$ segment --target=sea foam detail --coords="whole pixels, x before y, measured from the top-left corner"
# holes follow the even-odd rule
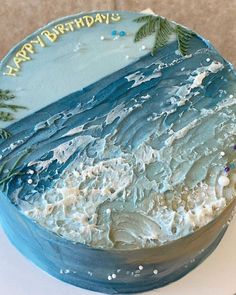
[[[24,213],[48,229],[70,240],[101,248],[133,249],[161,245],[184,236],[200,228],[218,216],[235,195],[235,180],[226,183],[221,174],[222,168],[233,156],[229,152],[223,157],[218,156],[224,147],[234,145],[236,132],[235,127],[235,101],[227,94],[234,91],[233,87],[227,88],[235,78],[230,66],[223,61],[211,48],[201,48],[185,58],[177,57],[172,49],[174,42],[164,50],[163,57],[146,56],[128,68],[113,74],[93,86],[97,93],[91,96],[89,88],[75,94],[77,101],[76,106],[64,113],[58,113],[45,122],[38,123],[34,133],[30,133],[30,137],[35,137],[35,149],[41,146],[38,129],[46,135],[53,127],[55,140],[49,145],[53,146],[59,140],[60,144],[53,148],[38,160],[30,161],[27,168],[36,171],[36,175],[25,186],[18,176],[21,189],[16,187],[11,196]],[[211,56],[211,62],[206,63],[207,56]],[[66,97],[68,105],[71,97]],[[128,69],[129,75],[124,74]],[[107,214],[107,209],[112,211]]]

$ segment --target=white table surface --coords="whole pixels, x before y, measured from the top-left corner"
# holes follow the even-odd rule
[[[236,218],[234,218],[227,231],[226,234],[218,247],[210,257],[194,270],[186,276],[178,281],[160,289],[141,294],[150,295],[158,294],[163,295],[236,295]],[[101,294],[74,287],[51,277],[39,269],[24,257],[11,245],[1,228],[0,231],[0,295],[62,295],[90,295]]]

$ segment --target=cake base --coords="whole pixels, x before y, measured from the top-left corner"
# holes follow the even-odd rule
[[[161,278],[156,278],[152,280],[147,281],[147,279],[143,279],[138,282],[131,283],[127,284],[125,282],[118,284],[116,284],[115,289],[111,288],[109,281],[105,287],[105,284],[94,284],[88,279],[87,281],[76,279],[76,281],[73,277],[62,275],[47,269],[44,269],[44,267],[41,263],[33,261],[34,264],[45,271],[52,276],[60,280],[73,285],[77,287],[107,294],[124,294],[139,293],[163,287],[182,278],[199,265],[216,249],[223,237],[228,227],[228,226],[221,231],[219,235],[211,245],[195,258],[195,261],[186,267],[181,266],[180,268],[175,270],[175,272]],[[11,242],[16,246],[13,240],[8,236]],[[19,248],[18,250],[25,256],[23,252]]]

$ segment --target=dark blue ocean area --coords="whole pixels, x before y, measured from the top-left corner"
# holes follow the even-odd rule
[[[96,152],[93,148],[98,140],[113,134],[114,143],[123,150],[130,151],[134,150],[143,142],[152,135],[154,129],[158,128],[157,135],[151,141],[152,148],[161,149],[169,136],[168,131],[172,125],[175,132],[179,130],[200,116],[201,109],[211,109],[228,96],[228,91],[236,81],[235,74],[229,64],[211,47],[198,38],[193,38],[190,49],[191,55],[184,58],[176,53],[177,46],[176,42],[172,42],[169,46],[162,49],[154,56],[148,54],[137,61],[87,87],[60,99],[56,102],[17,122],[10,126],[9,131],[14,135],[8,140],[2,141],[0,148],[4,151],[0,164],[6,163],[5,168],[11,169],[18,159],[22,157],[14,169],[21,172],[13,174],[7,181],[4,188],[10,199],[16,189],[18,198],[31,202],[43,192],[51,187],[55,181],[74,159],[85,153],[89,156],[96,158]],[[82,143],[64,163],[60,163],[55,159],[45,169],[41,169],[38,173],[32,176],[34,185],[32,191],[32,185],[27,182],[30,175],[26,173],[28,169],[37,170],[36,164],[26,165],[40,161],[46,161],[53,157],[52,150],[60,145],[80,136],[90,136],[94,139],[86,145]],[[183,105],[177,103],[181,96],[178,92],[179,87],[188,86],[189,76],[195,69],[209,66],[209,60],[223,65],[222,69],[205,77],[200,87],[195,88],[187,95],[187,99]],[[127,109],[133,108],[131,112],[122,119],[118,116],[110,123],[106,123],[107,115],[120,105]],[[82,126],[81,130],[70,135],[66,135],[71,129]],[[153,117],[153,112],[156,117],[160,117],[158,126],[156,120],[147,119]],[[10,145],[18,142],[15,148],[11,150]],[[177,104],[172,102],[173,98]]]

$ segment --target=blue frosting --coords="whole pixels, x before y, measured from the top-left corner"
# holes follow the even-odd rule
[[[131,293],[140,292],[163,286],[182,277],[198,265],[213,251],[220,241],[227,227],[222,227],[229,217],[230,213],[234,207],[235,202],[230,205],[222,216],[196,233],[165,246],[149,249],[144,249],[129,251],[117,251],[94,249],[79,243],[73,243],[58,236],[42,227],[24,215],[1,193],[0,204],[0,211],[1,223],[10,240],[19,250],[24,255],[34,263],[48,273],[61,280],[79,287],[110,294]],[[116,273],[116,279],[108,280],[108,276]],[[155,269],[159,272],[157,274],[153,273]],[[143,266],[142,272],[138,267]]]
[[[75,80],[66,89],[67,95],[61,89],[62,97],[54,97],[48,88],[45,92],[50,98],[35,112],[22,113],[16,122],[7,127],[13,136],[0,143],[2,154],[0,165],[5,166],[1,172],[4,182],[2,200],[3,224],[11,239],[22,252],[42,268],[57,277],[76,285],[110,293],[140,291],[165,284],[183,275],[187,271],[184,265],[195,259],[189,270],[196,265],[214,249],[223,234],[222,226],[232,210],[232,204],[225,209],[235,195],[235,172],[230,175],[230,185],[222,189],[218,180],[226,164],[234,161],[233,147],[236,136],[235,124],[236,118],[236,77],[234,69],[209,43],[196,36],[190,42],[189,55],[184,57],[179,54],[177,41],[173,40],[154,56],[147,52],[124,64],[118,61],[111,73],[107,70],[107,75],[96,73],[97,81],[75,89]],[[179,251],[197,236],[199,240],[190,255],[176,256],[162,264],[161,260],[170,254],[172,245]],[[96,258],[104,261],[105,276],[96,265]],[[159,284],[154,280],[158,270],[162,269]],[[201,239],[200,230],[210,236],[205,240]],[[124,28],[135,16],[130,14],[129,18],[125,20]],[[72,260],[76,257],[81,260],[81,265],[74,264]],[[156,245],[163,249],[160,254],[155,253]],[[46,249],[49,256],[43,255],[41,248]],[[199,252],[201,248],[208,248],[207,253]],[[122,286],[124,281],[128,283],[127,288]],[[118,27],[118,31],[130,32]],[[2,85],[10,85],[5,79]],[[215,228],[209,235],[211,225]],[[124,20],[129,14],[124,12]],[[20,231],[22,236],[15,236]],[[91,280],[91,286],[86,285]]]
[[[2,162],[9,160],[8,164],[10,168],[22,152],[30,148],[30,152],[25,158],[22,173],[11,178],[7,185],[7,193],[13,201],[30,214],[33,208],[38,209],[32,217],[39,222],[49,218],[47,213],[43,216],[45,209],[42,194],[54,186],[64,171],[82,173],[77,178],[77,189],[86,186],[90,196],[94,181],[101,181],[97,175],[86,182],[81,175],[88,167],[98,169],[104,179],[111,172],[114,178],[95,185],[99,191],[93,209],[89,214],[87,209],[79,213],[91,221],[91,225],[101,226],[98,231],[81,234],[84,226],[81,220],[82,228],[78,230],[79,240],[72,235],[73,227],[65,228],[65,232],[59,233],[70,239],[86,243],[96,247],[125,247],[132,248],[156,245],[183,236],[195,228],[184,223],[178,230],[178,224],[171,220],[171,232],[168,232],[168,224],[161,224],[164,217],[156,216],[162,205],[152,207],[144,201],[153,202],[158,194],[165,197],[172,192],[171,201],[179,201],[172,190],[179,192],[184,188],[193,189],[201,182],[205,182],[209,174],[214,168],[214,174],[209,181],[214,181],[227,160],[216,156],[226,145],[232,146],[234,139],[234,130],[227,130],[235,121],[235,104],[226,105],[221,111],[220,103],[228,99],[234,88],[235,75],[230,65],[223,60],[215,50],[196,38],[191,45],[195,52],[189,57],[185,58],[176,56],[177,43],[173,42],[161,50],[157,56],[147,55],[130,65],[77,92],[63,98],[28,117],[10,126],[9,130],[14,136],[2,145],[2,150],[20,140],[20,144],[15,148],[6,149]],[[45,226],[55,231],[60,230],[55,222],[70,223],[70,217],[61,216],[50,225],[45,222]],[[137,228],[127,224],[130,217],[141,226]],[[205,75],[199,86],[195,80],[197,75]],[[116,190],[110,194],[102,191],[102,188]],[[107,218],[106,209],[112,209],[113,213]],[[87,207],[82,201],[77,200],[78,206]],[[138,237],[140,228],[143,232],[143,238]],[[53,195],[60,195],[59,190],[53,191]],[[219,124],[224,124],[224,128],[216,129]],[[172,156],[177,153],[181,156],[177,159]],[[173,206],[167,203],[163,206],[170,206],[173,214]],[[55,208],[57,202],[47,200],[48,204],[55,203]],[[183,136],[178,134],[187,128]],[[177,232],[173,233],[172,228],[177,227]],[[176,215],[180,218],[185,212]],[[224,138],[228,131],[229,138]],[[124,221],[126,228],[121,227]],[[119,169],[118,174],[112,172]],[[35,172],[32,176],[28,171]],[[100,164],[105,166],[97,168]],[[88,205],[92,200],[87,200]]]

